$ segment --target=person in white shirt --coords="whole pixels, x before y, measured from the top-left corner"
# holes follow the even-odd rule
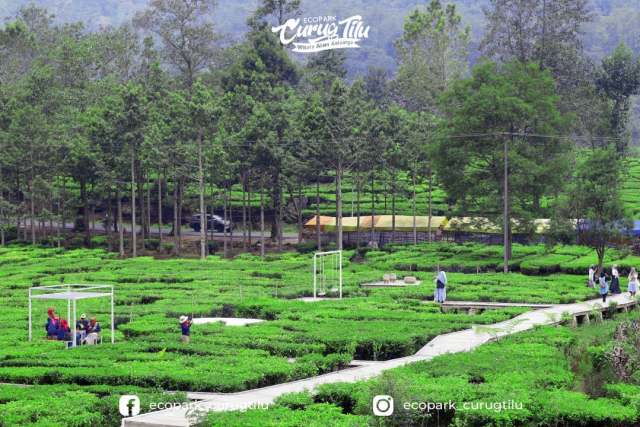
[[[595,276],[596,270],[594,265],[591,265],[589,268],[588,275],[588,279],[587,286],[590,288],[594,288],[595,286]]]

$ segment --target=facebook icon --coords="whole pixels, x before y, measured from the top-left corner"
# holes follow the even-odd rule
[[[129,417],[138,415],[140,412],[140,398],[136,395],[124,395],[120,397],[119,404],[119,410],[120,414],[124,417]]]

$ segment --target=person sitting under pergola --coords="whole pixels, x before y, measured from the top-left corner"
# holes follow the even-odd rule
[[[29,341],[32,341],[32,326],[33,321],[32,310],[32,300],[67,301],[67,318],[72,318],[71,326],[77,325],[77,301],[82,300],[96,298],[104,298],[109,297],[111,301],[110,308],[111,306],[111,343],[115,343],[114,303],[114,293],[113,286],[109,285],[60,284],[62,285],[37,286],[29,289]],[[78,344],[78,341],[73,333],[70,346],[75,348]],[[97,337],[94,337],[91,342],[95,343],[98,341]],[[99,334],[100,328],[98,323],[98,328],[94,332]]]

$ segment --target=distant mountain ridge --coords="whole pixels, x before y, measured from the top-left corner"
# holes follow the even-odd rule
[[[369,66],[381,67],[393,71],[396,65],[394,43],[401,34],[404,17],[416,6],[427,4],[428,0],[326,0],[322,2],[302,0],[303,16],[334,15],[344,17],[360,14],[371,28],[369,39],[363,42],[360,49],[349,51],[347,66],[351,76],[365,73]],[[640,51],[640,4],[637,0],[590,0],[595,20],[585,28],[585,49],[590,56],[597,59],[611,52],[620,41],[625,41],[636,53]],[[148,0],[0,0],[0,17],[4,18],[13,15],[19,7],[31,3],[47,8],[62,22],[83,21],[90,30],[106,25],[117,25],[128,20],[147,5]],[[257,8],[258,0],[218,0],[215,18],[219,31],[233,39],[240,39],[246,30],[246,18]],[[472,28],[471,58],[477,57],[477,48],[484,29],[484,15],[481,8],[490,4],[490,0],[455,0],[464,19]]]

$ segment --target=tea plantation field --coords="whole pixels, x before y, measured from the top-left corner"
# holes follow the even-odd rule
[[[345,252],[344,267],[345,299],[307,303],[294,298],[312,294],[311,254],[287,253],[260,258],[246,254],[230,260],[210,256],[206,261],[191,259],[158,260],[151,258],[120,259],[102,250],[63,250],[24,246],[0,247],[0,383],[10,383],[0,386],[0,425],[118,425],[117,396],[126,393],[140,395],[144,411],[149,402],[184,400],[184,394],[168,394],[164,391],[233,392],[308,377],[346,367],[353,359],[382,360],[410,355],[438,334],[508,319],[524,310],[516,309],[488,311],[478,315],[443,313],[431,302],[433,289],[431,282],[437,265],[449,270],[448,299],[460,300],[566,303],[595,297],[593,291],[585,287],[584,270],[596,258],[587,248],[573,247],[514,246],[513,270],[519,271],[506,275],[496,273],[502,259],[501,248],[479,245],[427,244],[416,247],[397,247],[382,251]],[[63,283],[113,284],[116,292],[116,343],[65,350],[62,343],[46,340],[44,326],[49,305],[65,316],[66,304],[34,303],[34,341],[27,342],[27,291],[30,286]],[[180,344],[177,317],[182,314],[198,317],[255,317],[266,321],[241,328],[220,324],[194,325],[190,345]],[[418,276],[426,285],[404,289],[362,289],[358,284],[379,279],[387,272]],[[107,330],[109,308],[107,299],[79,302],[78,312],[97,316]],[[621,266],[640,265],[640,259],[611,251],[610,255]],[[67,406],[64,401],[79,401]]]
[[[623,203],[632,218],[640,219],[640,161],[639,157],[629,157],[622,169],[623,186],[621,192]],[[392,214],[392,197],[390,185],[377,181],[374,194],[369,183],[362,185],[359,199],[361,215],[371,214],[374,207],[377,214]],[[405,173],[400,173],[395,181],[396,187],[396,214],[401,215],[412,215],[413,209],[412,197],[413,193],[410,177]],[[321,215],[335,216],[335,185],[332,181],[331,177],[327,177],[326,182],[320,184],[320,201],[319,210]],[[357,205],[358,199],[353,175],[347,175],[343,181],[343,211],[345,215],[352,215],[352,210],[357,213]],[[448,205],[446,192],[434,181],[432,191],[432,207],[434,215],[450,215],[452,206]],[[315,183],[302,188],[302,194],[307,200],[307,204],[303,211],[304,218],[308,218],[316,215],[316,188]],[[428,186],[426,182],[419,182],[416,188],[416,210],[419,215],[426,215],[428,211]],[[229,203],[234,212],[239,212],[242,208],[243,195],[241,185],[236,183],[232,188],[229,194]],[[198,204],[198,198],[197,187],[187,187],[186,203],[196,212]],[[252,194],[250,199],[246,193],[247,202],[254,210],[254,216],[260,205],[259,194]],[[217,211],[221,212],[223,207],[222,198],[218,196],[212,202]],[[215,187],[207,188],[207,194],[221,194],[222,189]],[[79,188],[72,188],[75,193],[79,193]],[[547,201],[543,199],[543,206],[547,206]],[[293,222],[293,217],[288,219]],[[267,194],[267,201],[270,202]]]
[[[322,426],[330,416],[336,426],[386,425],[391,426],[550,426],[632,427],[640,424],[640,376],[638,372],[638,331],[626,347],[631,378],[623,380],[616,375],[613,362],[614,346],[619,345],[614,332],[621,324],[638,326],[640,315],[636,312],[600,323],[573,329],[566,327],[543,327],[507,337],[499,341],[482,346],[472,352],[440,356],[430,361],[416,363],[385,372],[380,378],[353,384],[329,384],[321,386],[315,394],[299,393],[281,396],[274,407],[240,413],[211,413],[205,425],[217,427],[259,425],[265,426],[296,425]],[[371,417],[371,404],[375,395],[392,395],[396,409],[389,418]],[[419,404],[428,402],[438,405],[429,410]],[[444,405],[450,402],[455,402],[455,411]],[[405,403],[415,404],[406,408]]]

